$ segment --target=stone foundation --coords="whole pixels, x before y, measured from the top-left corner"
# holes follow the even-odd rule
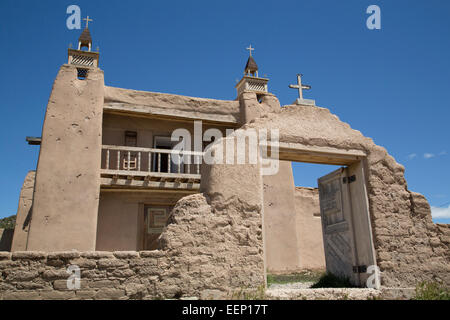
[[[31,299],[164,299],[188,297],[211,298],[222,298],[232,294],[231,285],[239,286],[242,279],[239,275],[220,272],[214,276],[205,263],[209,259],[208,255],[199,255],[194,259],[189,259],[189,263],[180,263],[181,255],[167,254],[161,251],[152,251],[84,252],[70,251],[49,253],[24,251],[11,253],[7,252],[0,252],[0,300]],[[69,290],[67,283],[70,275],[67,269],[71,264],[79,267],[81,271],[80,289]]]

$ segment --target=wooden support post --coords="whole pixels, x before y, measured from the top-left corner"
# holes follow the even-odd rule
[[[172,172],[171,171],[171,155],[172,154],[168,153],[168,173]]]
[[[161,153],[158,153],[158,168],[157,172],[162,172],[160,171],[161,169]]]
[[[138,152],[138,171],[141,171],[141,152]]]
[[[110,155],[110,151],[109,149],[105,150],[107,151],[106,154],[106,168],[108,171],[109,167]]]

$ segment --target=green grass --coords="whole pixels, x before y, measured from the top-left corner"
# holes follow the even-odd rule
[[[330,273],[326,273],[314,284],[310,287],[313,288],[352,288],[356,286],[352,285],[349,279],[337,276]]]
[[[412,300],[450,300],[450,289],[443,285],[436,282],[420,282],[416,287],[415,292],[415,296]]]
[[[16,214],[11,216],[0,219],[0,229],[14,229],[15,227]]]
[[[324,271],[308,271],[310,270],[298,273],[280,275],[268,274],[267,277],[267,282],[269,287],[272,284],[282,284],[300,282],[315,282],[319,280],[324,273]]]

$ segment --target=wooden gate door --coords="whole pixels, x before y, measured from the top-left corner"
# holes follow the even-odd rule
[[[356,251],[351,220],[351,212],[350,199],[348,189],[344,182],[343,178],[346,177],[345,168],[341,168],[318,179],[321,218],[322,224],[323,241],[325,253],[326,267],[328,272],[340,277],[347,278],[355,285],[359,285],[359,277],[353,272],[353,268],[356,264]]]
[[[373,288],[379,288],[380,282],[378,269],[373,268],[367,269],[371,266],[376,266],[376,260],[371,227],[366,184],[362,162],[358,162],[346,168],[341,168],[323,177],[319,178],[318,182],[324,247],[327,271],[339,276],[348,278],[354,285],[366,286],[367,278],[373,274],[371,282]]]

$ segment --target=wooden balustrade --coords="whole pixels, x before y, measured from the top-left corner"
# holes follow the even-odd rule
[[[201,152],[148,148],[134,147],[103,145],[102,147],[104,154],[102,158],[102,164],[101,168],[109,171],[113,170],[122,171],[150,172],[174,174],[200,174],[200,164],[203,153]]]

